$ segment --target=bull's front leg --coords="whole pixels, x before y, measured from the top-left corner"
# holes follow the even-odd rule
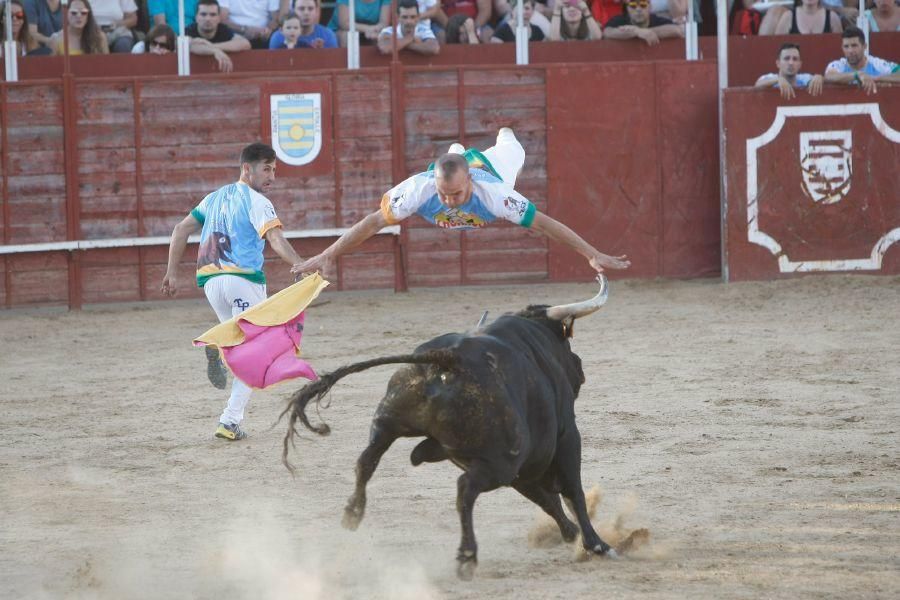
[[[361,454],[356,464],[356,483],[354,492],[349,499],[342,520],[343,527],[350,530],[356,530],[363,518],[366,504],[366,486],[378,465],[382,456],[398,437],[385,422],[376,419],[373,423],[370,432],[370,439],[369,444]]]

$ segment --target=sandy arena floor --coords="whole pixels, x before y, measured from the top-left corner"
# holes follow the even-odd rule
[[[343,506],[351,492],[355,459],[365,445],[370,417],[394,368],[382,366],[339,382],[324,417],[334,431],[325,439],[306,432],[292,457],[299,471],[294,480],[280,462],[284,423],[269,429],[298,382],[254,395],[245,425],[252,437],[240,444],[212,438],[225,395],[206,382],[204,354],[189,343],[215,321],[204,300],[91,307],[71,314],[57,309],[0,311],[2,424],[0,449],[0,596],[6,598],[142,599],[149,598],[333,599],[514,598],[889,598],[900,588],[900,370],[898,363],[900,278],[836,276],[768,283],[724,285],[718,282],[613,282],[608,306],[577,324],[573,348],[582,356],[587,380],[576,408],[584,441],[583,482],[603,490],[596,522],[610,536],[645,526],[651,540],[626,559],[577,561],[572,546],[530,547],[528,537],[544,525],[537,508],[508,488],[480,496],[475,514],[481,561],[473,582],[457,581],[454,557],[460,534],[455,508],[456,468],[449,464],[409,466],[410,439],[396,443],[371,481],[366,519],[354,534],[339,527]],[[436,334],[471,328],[485,309],[494,316],[532,302],[563,303],[591,297],[596,286],[577,284],[330,294],[308,314],[305,355],[322,372],[364,358],[407,351]]]

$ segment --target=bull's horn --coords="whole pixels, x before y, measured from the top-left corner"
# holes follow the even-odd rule
[[[604,274],[598,274],[597,279],[600,284],[600,291],[594,298],[584,301],[570,304],[555,306],[548,308],[546,312],[548,318],[556,320],[562,320],[568,317],[579,318],[590,314],[596,311],[606,302],[608,295],[608,281]]]

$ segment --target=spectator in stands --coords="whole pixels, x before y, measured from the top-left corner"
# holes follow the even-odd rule
[[[89,0],[70,0],[68,7],[68,51],[69,55],[94,54],[109,54],[106,37],[98,26],[94,18]],[[50,41],[54,54],[61,55],[65,53],[65,43],[63,31],[58,31],[51,36]]]
[[[293,11],[281,18],[280,24],[280,28],[276,33],[280,33],[280,45],[273,45],[272,41],[275,39],[275,34],[270,38],[269,49],[286,49],[307,48],[311,46],[305,41],[300,41],[301,31],[301,26],[300,19]]]
[[[446,44],[472,44],[476,45],[480,43],[473,19],[463,14],[458,14],[448,19],[446,27],[445,40]]]
[[[379,51],[383,54],[392,54],[393,39],[396,35],[398,51],[406,50],[425,55],[437,55],[440,50],[438,42],[430,27],[419,21],[419,10],[417,0],[397,0],[397,28],[387,27],[380,32],[377,43]]]
[[[842,29],[840,14],[824,6],[821,0],[795,0],[795,6],[789,11],[782,14],[775,28],[775,35],[798,34],[840,33]]]
[[[688,0],[650,0],[650,12],[655,16],[666,18],[675,23],[680,24],[685,22],[687,17],[688,8],[687,4]]]
[[[759,34],[763,14],[753,8],[758,0],[734,0],[732,6],[729,17],[729,31],[730,35],[750,36]]]
[[[802,66],[799,45],[792,43],[786,43],[781,46],[775,63],[779,72],[763,75],[756,81],[755,88],[767,88],[778,87],[783,99],[792,99],[796,97],[794,88],[806,88],[813,97],[822,94],[824,78],[819,74],[799,73]]]
[[[759,31],[759,35],[774,35],[782,19],[801,5],[800,0],[794,0],[795,8],[789,8],[782,6],[770,6],[767,10],[760,24]],[[839,18],[843,18],[842,27],[845,23],[849,26],[856,17],[858,13],[858,8],[854,7],[859,3],[852,0],[821,0],[822,7],[838,15]],[[845,1],[852,6],[844,6]],[[792,20],[788,17],[788,26]],[[831,20],[829,16],[829,27]],[[818,31],[819,34],[824,31]],[[824,19],[822,21],[824,25]]]
[[[684,29],[682,25],[678,25],[669,19],[651,14],[649,7],[649,0],[628,0],[626,4],[626,12],[610,20],[606,26],[605,33],[607,39],[627,39],[638,38],[643,40],[649,45],[657,45],[661,39],[679,37],[684,37]]]
[[[50,54],[49,48],[40,45],[37,40],[32,37],[23,3],[19,0],[11,0],[11,8],[10,6],[12,38],[17,44],[18,55],[23,56],[39,54]],[[0,36],[6,41],[6,7],[4,2],[0,2]],[[3,57],[3,49],[0,45],[0,57]]]
[[[439,0],[417,0],[419,9],[419,20],[430,28],[432,27],[431,19],[441,12],[441,5]]]
[[[171,53],[175,51],[176,41],[176,35],[173,29],[167,24],[159,24],[152,27],[147,34],[145,41],[138,41],[132,49],[132,54],[139,54],[146,53],[159,55],[163,55]]]
[[[842,33],[842,49],[844,58],[831,62],[827,67],[825,73],[825,82],[848,85],[859,85],[869,95],[877,92],[876,81],[883,81],[893,83],[900,83],[900,68],[897,64],[871,55],[867,56],[866,50],[867,46],[864,33],[858,27],[849,27]]]
[[[556,0],[551,18],[550,41],[585,40],[597,40],[603,38],[602,30],[584,0]]]
[[[238,52],[251,49],[251,44],[247,39],[231,30],[228,26],[221,23],[220,7],[217,0],[199,0],[196,13],[196,22],[185,30],[185,34],[191,38],[190,52],[194,54],[214,56],[220,71],[229,72],[233,71],[233,64],[227,53]]]
[[[278,22],[281,9],[281,0],[220,0],[222,22],[251,42],[252,48],[261,49],[267,49],[271,34],[278,28]],[[288,5],[285,0],[285,14]]]
[[[314,48],[338,48],[337,39],[333,31],[319,24],[321,12],[319,0],[296,0],[294,7],[294,12],[300,20],[300,34],[298,41],[303,45]],[[283,33],[279,30],[272,34],[269,45],[270,49],[283,48],[284,38]]]
[[[544,41],[544,35],[542,30],[530,22],[534,12],[534,0],[512,0],[511,5],[511,10],[509,16],[504,23],[497,28],[493,34],[491,41],[495,43],[515,42],[517,23],[516,19],[518,11],[517,6],[519,1],[523,1],[523,19],[526,27],[530,30],[529,37],[529,41]]]
[[[530,19],[529,20],[530,25],[535,26],[541,30],[544,38],[549,37],[550,23],[550,18],[552,15],[552,10],[546,5],[547,0],[533,0],[534,4],[534,8]],[[496,30],[506,22],[512,14],[517,14],[518,10],[513,0],[493,0],[493,16],[492,21],[495,33],[491,40],[492,42],[496,34]]]
[[[182,0],[147,0],[147,8],[151,21],[154,25],[168,24],[173,30],[178,30],[179,26],[179,4]],[[194,23],[195,19],[197,4],[196,0],[183,0],[184,5],[184,25],[185,29]]]
[[[360,44],[367,44],[377,43],[378,36],[384,28],[390,25],[390,10],[391,4],[390,0],[354,0],[356,29],[360,34]],[[349,30],[349,0],[336,0],[335,9],[327,26],[336,33],[341,46],[346,47],[346,37]]]
[[[480,42],[488,42],[492,36],[493,30],[489,23],[492,15],[492,0],[441,0],[441,12],[432,18],[432,27],[438,30],[440,36],[444,35],[449,19],[459,14],[472,18]]]
[[[875,9],[866,9],[865,16],[869,24],[869,30],[873,32],[889,32],[900,31],[900,10],[895,3],[895,0],[875,0]]]
[[[92,11],[97,24],[106,37],[108,47],[112,53],[125,53],[130,52],[135,40],[131,29],[137,25],[137,6],[134,0],[94,0]]]
[[[23,4],[30,35],[33,39],[43,46],[52,49],[50,38],[54,33],[61,30],[63,21],[62,5],[60,0],[24,0]]]
[[[623,13],[624,9],[624,0],[591,0],[591,11],[598,23],[605,27],[610,19]]]

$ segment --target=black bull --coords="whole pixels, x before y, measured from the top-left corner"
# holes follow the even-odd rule
[[[480,493],[509,485],[553,517],[566,541],[573,541],[580,531],[585,549],[598,555],[615,552],[600,538],[589,522],[581,480],[581,437],[575,422],[574,403],[584,379],[580,358],[571,350],[569,340],[575,318],[594,312],[606,301],[607,283],[601,275],[601,291],[593,300],[562,306],[530,306],[519,313],[502,316],[489,325],[464,334],[444,334],[418,347],[413,354],[385,357],[348,365],[322,377],[294,394],[282,416],[290,414],[283,456],[285,461],[299,421],[322,436],[330,432],[327,425],[312,426],[304,410],[311,401],[319,402],[337,381],[347,375],[383,364],[410,363],[393,374],[372,422],[369,443],[357,461],[356,486],[344,511],[343,526],[355,531],[363,517],[366,503],[366,486],[382,456],[398,437],[426,437],[411,453],[412,465],[449,459],[464,471],[458,480],[457,508],[461,519],[462,537],[457,557],[460,577],[470,578],[478,559],[473,524],[473,506]],[[577,527],[566,515],[561,505],[560,492],[577,519]]]

